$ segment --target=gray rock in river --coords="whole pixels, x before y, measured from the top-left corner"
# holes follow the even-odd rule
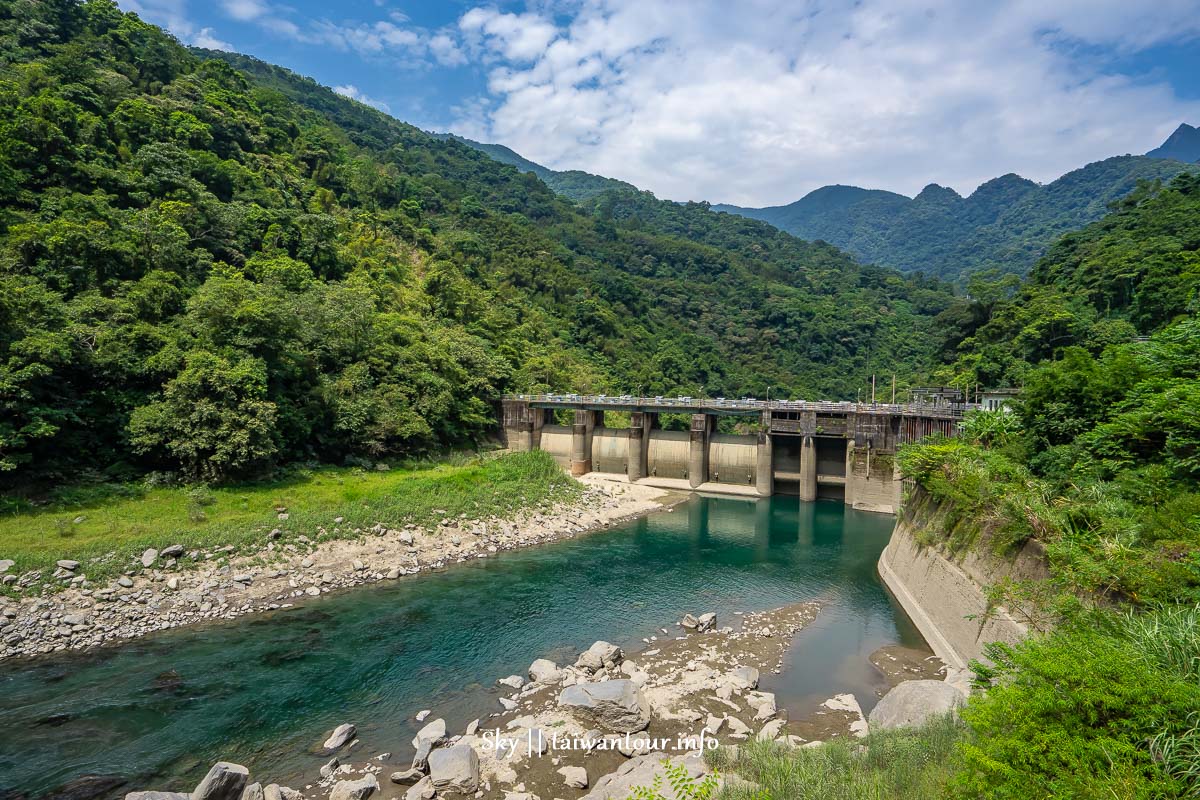
[[[432,751],[434,743],[430,740],[425,740],[420,742],[416,749],[413,760],[411,764],[412,769],[424,772],[428,770],[428,758]]]
[[[436,793],[431,779],[427,775],[408,789],[405,794],[405,800],[433,800]]]
[[[430,776],[434,790],[440,794],[455,793],[472,796],[478,789],[480,776],[478,755],[470,745],[459,744],[451,747],[439,749],[432,752],[429,757]]]
[[[954,711],[966,701],[961,692],[946,682],[934,680],[915,680],[902,682],[885,694],[867,717],[872,730],[919,726],[931,718]]]
[[[345,723],[336,727],[324,742],[322,746],[324,750],[331,751],[339,749],[354,738],[356,734],[356,726],[351,723]]]
[[[528,670],[528,674],[531,681],[541,684],[551,684],[556,683],[560,680],[562,672],[555,663],[547,659],[537,659],[530,666]]]
[[[374,774],[369,774],[360,779],[352,781],[340,781],[335,784],[329,795],[329,800],[365,800],[379,789],[379,783]]]
[[[125,794],[125,800],[188,800],[189,796],[187,793],[156,791],[136,791]]]
[[[445,720],[441,717],[430,722],[420,729],[412,741],[413,748],[420,748],[422,742],[427,741],[434,745],[438,744],[446,738],[447,728]]]
[[[217,762],[192,792],[190,796],[191,800],[240,800],[243,791],[248,781],[249,775],[246,767],[228,762]]]
[[[255,782],[246,786],[241,796],[241,800],[265,800],[265,794],[261,783]]]
[[[593,672],[606,666],[618,663],[622,657],[622,651],[620,647],[604,641],[597,641],[581,654],[575,665]]]
[[[568,709],[580,720],[610,731],[621,733],[632,733],[645,729],[649,723],[651,714],[650,707],[640,688],[627,678],[593,683],[577,684],[564,689],[559,696],[559,705]]]
[[[697,617],[697,630],[702,632],[711,630],[715,627],[717,618],[715,612],[707,612]]]
[[[264,789],[264,800],[302,800],[302,794],[298,791],[294,789],[276,784],[268,784]]]
[[[414,785],[420,781],[424,776],[420,770],[414,769],[394,772],[389,776],[392,783],[404,785]]]

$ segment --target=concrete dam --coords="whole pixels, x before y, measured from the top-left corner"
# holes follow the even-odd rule
[[[747,496],[767,496],[777,493],[798,495],[802,500],[837,499],[856,509],[894,514],[900,505],[902,484],[893,458],[899,445],[934,434],[955,435],[963,410],[946,406],[674,398],[643,398],[570,395],[510,395],[503,398],[503,428],[508,447],[514,451],[542,449],[577,476],[595,471],[624,476],[629,481],[668,488]],[[690,430],[665,430],[658,427],[659,414],[689,415]],[[757,434],[717,433],[717,420],[722,417],[742,418],[742,429],[757,429]],[[605,412],[621,412],[630,419],[627,427],[606,427]]]

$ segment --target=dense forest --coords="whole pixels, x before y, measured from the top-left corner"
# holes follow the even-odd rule
[[[0,5],[0,480],[8,487],[92,477],[121,480],[153,469],[209,481],[251,475],[297,459],[341,463],[471,443],[493,429],[496,398],[505,390],[578,390],[707,393],[850,397],[873,372],[911,374],[930,364],[935,352],[934,320],[952,298],[943,284],[859,264],[830,245],[803,242],[760,222],[713,214],[703,205],[678,206],[635,193],[594,197],[585,208],[557,195],[540,181],[452,139],[434,137],[281,69],[242,57],[194,52],[107,0],[4,0]]]
[[[994,270],[1023,276],[1059,236],[1103,217],[1111,203],[1122,199],[1142,184],[1169,180],[1183,171],[1200,172],[1199,168],[1177,161],[1143,156],[1118,156],[1090,164],[1043,186],[1012,173],[987,181],[965,198],[949,188],[931,184],[913,199],[890,192],[847,186],[824,186],[792,204],[756,210],[718,204],[717,210],[764,220],[798,237],[831,242],[867,262],[964,281],[973,272]]]
[[[971,797],[1196,797],[1200,790],[1200,534],[1200,177],[1181,174],[1166,188],[1143,187],[1106,218],[1057,241],[1023,284],[1012,278],[974,281],[971,294],[943,316],[954,365],[945,371],[964,382],[1004,380],[1022,385],[1013,412],[980,413],[965,420],[961,438],[925,441],[900,452],[900,467],[921,489],[909,502],[922,505],[930,524],[930,541],[956,551],[984,547],[1008,553],[1036,539],[1046,554],[1051,579],[1043,583],[1003,582],[991,588],[995,598],[1043,632],[1014,647],[990,645],[988,663],[975,665],[985,693],[973,698],[964,715],[967,726],[948,780],[956,795]]]

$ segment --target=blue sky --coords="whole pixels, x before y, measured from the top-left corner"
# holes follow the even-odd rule
[[[806,0],[586,0],[405,2],[394,0],[117,0],[121,6],[167,28],[186,43],[242,52],[285,66],[413,124],[505,144],[528,158],[558,169],[582,169],[629,181],[663,197],[756,205],[786,203],[823,184],[846,183],[913,194],[932,181],[969,193],[983,180],[1012,171],[1044,182],[1095,159],[1154,148],[1182,121],[1200,125],[1200,1],[1164,0],[1145,4],[1104,0],[859,0],[852,2]]]

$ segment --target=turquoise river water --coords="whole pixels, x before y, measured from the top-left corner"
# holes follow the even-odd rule
[[[661,626],[671,628],[685,612],[717,611],[720,624],[731,623],[735,611],[755,611],[813,599],[823,604],[816,622],[795,637],[784,672],[763,681],[795,718],[835,693],[852,690],[866,710],[873,706],[879,681],[866,656],[887,644],[924,645],[877,575],[874,566],[894,524],[891,517],[849,510],[837,502],[802,503],[786,496],[754,501],[695,496],[679,506],[606,531],[315,599],[293,608],[210,626],[179,629],[82,654],[0,663],[0,797],[86,796],[84,776],[110,776],[109,797],[135,789],[189,790],[212,762],[221,758],[245,764],[264,782],[311,778],[323,760],[313,751],[326,731],[345,720],[357,723],[364,753],[393,752],[393,763],[408,765],[415,712],[428,707],[458,731],[472,718],[499,710],[495,679],[523,671],[538,656],[566,662],[597,638],[636,649]]]

